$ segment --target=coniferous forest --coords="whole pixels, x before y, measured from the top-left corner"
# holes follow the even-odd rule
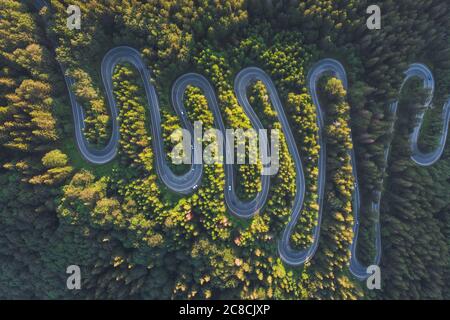
[[[435,80],[433,99],[425,114],[417,145],[424,153],[435,150],[443,133],[443,108],[450,94],[450,3],[446,0],[271,0],[49,0],[47,6],[39,7],[34,0],[1,0],[0,13],[0,299],[446,299],[450,299],[450,146],[446,146],[438,161],[426,167],[411,160],[410,140],[430,93],[416,76],[403,83],[409,65],[420,62],[430,68]],[[112,77],[112,92],[117,105],[120,136],[116,156],[106,163],[96,164],[85,160],[77,144],[75,123],[65,77],[73,79],[69,88],[83,109],[84,136],[88,145],[101,149],[107,144],[114,131],[100,65],[109,49],[125,45],[137,50],[149,71],[159,100],[162,138],[167,157],[174,144],[170,133],[184,125],[172,106],[171,87],[180,76],[193,72],[203,75],[213,87],[225,128],[251,128],[252,124],[237,97],[234,86],[235,76],[246,67],[259,67],[274,83],[301,159],[305,178],[303,206],[289,240],[293,249],[308,248],[315,240],[313,234],[321,215],[317,251],[306,263],[294,266],[280,259],[278,243],[291,217],[298,173],[286,133],[281,135],[279,171],[271,177],[267,201],[251,218],[243,219],[230,212],[225,199],[225,165],[205,163],[200,184],[188,195],[174,192],[163,183],[157,169],[152,122],[143,81],[135,65],[125,61],[116,65]],[[354,193],[356,182],[360,193],[359,228],[356,253],[362,265],[371,265],[377,252],[375,224],[379,223],[381,234],[381,288],[372,290],[349,271],[355,219]],[[349,85],[330,74],[319,79],[317,89],[324,117],[324,129],[319,133],[317,109],[308,86],[308,72],[323,58],[337,59],[345,68]],[[283,128],[264,82],[255,80],[246,90],[248,100],[265,129]],[[235,165],[236,193],[243,202],[253,199],[263,188],[260,163]],[[205,129],[216,127],[215,118],[203,91],[194,86],[186,87],[183,102],[189,121],[201,120]],[[66,269],[73,264],[81,269],[81,290],[68,290]],[[319,160],[322,147],[318,134],[326,144],[324,197],[319,199]],[[381,8],[381,29],[369,29],[367,8],[374,3]],[[67,23],[69,4],[81,9],[81,29],[69,29]],[[175,174],[189,172],[189,166],[169,164]],[[389,106],[398,100],[398,111],[393,115]],[[379,201],[378,212],[371,203]]]

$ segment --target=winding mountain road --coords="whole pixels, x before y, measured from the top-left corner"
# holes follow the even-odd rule
[[[345,70],[341,63],[332,59],[323,59],[316,64],[311,70],[308,75],[307,81],[310,94],[312,98],[313,102],[317,109],[319,132],[319,142],[321,149],[319,164],[319,222],[321,221],[323,204],[326,166],[325,160],[326,152],[326,144],[324,140],[322,131],[324,127],[324,122],[325,114],[321,107],[317,92],[317,85],[320,78],[326,75],[335,77],[341,81],[345,90],[348,90],[348,82]],[[354,237],[350,247],[351,254],[350,265],[350,271],[356,277],[361,280],[367,278],[367,266],[362,265],[358,260],[356,254],[357,242],[360,226],[360,206],[361,202],[358,181],[356,163],[356,158],[354,148],[351,148],[350,155],[354,180],[353,204],[352,208],[355,222],[353,228]],[[375,241],[376,255],[373,264],[378,265],[381,258],[381,238],[380,225],[379,220],[374,224],[376,237]],[[372,203],[372,209],[379,214],[379,205]],[[353,139],[351,135],[351,140],[353,145]]]
[[[318,141],[321,147],[318,161],[319,175],[318,179],[319,211],[317,223],[313,230],[313,242],[307,249],[295,250],[290,246],[290,239],[299,218],[304,201],[305,189],[305,180],[301,158],[293,135],[276,89],[270,77],[261,69],[254,67],[245,68],[237,74],[234,84],[235,95],[255,130],[264,129],[248,100],[247,88],[256,81],[262,81],[268,92],[270,100],[278,116],[291,155],[295,164],[296,176],[296,191],[290,218],[278,244],[279,255],[284,262],[290,265],[297,266],[309,261],[317,250],[321,224],[326,178],[326,145],[323,135],[325,114],[320,104],[317,89],[318,80],[325,75],[330,75],[340,79],[347,90],[348,86],[345,69],[337,60],[325,59],[318,62],[308,74],[307,83],[313,102],[317,109],[317,121],[319,128]],[[139,52],[130,47],[122,46],[111,49],[105,56],[101,64],[101,74],[112,122],[112,134],[105,148],[99,149],[90,146],[84,135],[84,119],[83,110],[72,91],[73,79],[66,75],[65,68],[61,66],[68,91],[74,119],[76,141],[80,152],[87,161],[96,164],[102,164],[111,161],[116,155],[120,137],[117,106],[113,93],[112,76],[116,65],[125,62],[132,64],[140,74],[148,102],[157,174],[168,188],[180,194],[192,193],[201,184],[203,164],[192,164],[190,170],[182,175],[177,175],[169,168],[165,154],[162,135],[160,110],[156,91],[151,82],[151,75],[141,58]],[[214,116],[215,126],[225,135],[225,128],[214,89],[207,79],[200,74],[188,73],[177,79],[172,88],[171,97],[173,107],[181,121],[183,127],[193,135],[193,127],[188,118],[183,101],[187,86],[194,86],[201,89]],[[224,191],[226,204],[233,214],[242,218],[249,218],[261,210],[267,201],[270,185],[270,175],[261,175],[261,189],[251,201],[242,201],[236,194],[234,165],[225,163],[225,177],[226,181]],[[351,253],[350,268],[351,273],[361,280],[368,277],[367,268],[358,261],[356,254],[360,223],[360,195],[357,176],[355,154],[353,148],[350,153],[354,176],[353,210],[355,221],[353,229],[354,236],[350,249]],[[423,166],[432,165],[440,158],[444,149],[450,120],[450,98],[444,107],[442,135],[439,146],[435,152],[424,154],[420,152],[417,142],[424,115],[420,114],[420,120],[411,137],[412,160]],[[424,80],[424,88],[432,90],[427,100],[426,107],[431,104],[434,88],[434,79],[428,68],[421,64],[413,64],[408,68],[403,84],[414,76]],[[381,241],[380,224],[378,220],[375,224],[375,246],[376,252],[373,264],[379,264],[381,257]],[[372,203],[372,210],[379,216],[381,191],[374,196],[377,200]],[[43,0],[33,2],[38,10],[47,5]],[[390,105],[390,110],[396,115],[398,101]],[[386,162],[390,151],[389,145],[385,152]],[[228,140],[224,148],[224,155],[227,151]],[[268,146],[268,141],[262,140],[263,144]],[[193,157],[198,150],[194,148]],[[191,139],[191,145],[195,145]]]

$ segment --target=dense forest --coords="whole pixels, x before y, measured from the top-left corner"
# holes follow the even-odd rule
[[[419,140],[421,150],[434,150],[442,129],[441,109],[450,93],[450,4],[445,0],[379,0],[383,22],[380,30],[368,30],[366,9],[373,2],[365,0],[91,0],[48,0],[49,6],[37,11],[32,1],[1,0],[0,11],[0,299],[353,299],[450,299],[450,148],[446,148],[439,162],[423,168],[412,161],[408,140],[427,96],[419,81],[409,80],[399,94],[407,65],[421,61],[435,74],[436,86],[431,110],[426,113]],[[249,219],[239,219],[229,212],[224,199],[225,172],[222,164],[204,164],[202,182],[192,194],[180,195],[167,188],[157,175],[146,95],[140,76],[130,63],[122,63],[113,70],[113,89],[119,112],[120,139],[117,157],[105,164],[95,165],[82,158],[74,136],[74,120],[63,72],[75,80],[71,88],[85,115],[84,135],[90,144],[102,148],[111,137],[111,120],[100,71],[103,56],[112,48],[124,45],[137,49],[150,70],[159,99],[165,148],[171,150],[171,133],[182,125],[171,105],[170,90],[176,78],[191,71],[205,76],[213,86],[226,128],[251,128],[251,123],[235,96],[233,85],[236,74],[245,67],[258,66],[273,79],[301,155],[306,182],[302,212],[290,240],[294,248],[309,247],[318,216],[318,164],[319,153],[317,112],[307,87],[307,73],[321,58],[333,58],[344,64],[348,77],[348,90],[336,77],[324,77],[319,84],[320,102],[326,108],[324,135],[327,145],[325,197],[318,250],[311,261],[297,267],[282,262],[276,247],[290,216],[296,185],[296,171],[285,137],[281,134],[280,169],[271,179],[268,200],[262,210]],[[361,194],[361,221],[357,250],[358,258],[369,266],[375,254],[373,225],[379,218],[382,237],[381,290],[370,290],[348,271],[354,219],[352,197],[355,175],[348,152],[353,148],[356,153],[358,183]],[[249,101],[265,128],[282,128],[263,82],[257,81],[248,90]],[[214,128],[214,117],[201,90],[189,85],[183,101],[190,121],[202,120],[204,128]],[[235,166],[239,198],[252,199],[261,188],[260,163]],[[81,290],[67,290],[68,265],[81,266]],[[67,29],[68,5],[77,5],[81,10],[81,29]],[[381,207],[379,217],[369,206],[381,195]],[[393,117],[388,105],[399,98],[398,115]],[[187,167],[174,165],[174,170],[183,173]],[[384,152],[388,145],[392,146],[387,162]]]

